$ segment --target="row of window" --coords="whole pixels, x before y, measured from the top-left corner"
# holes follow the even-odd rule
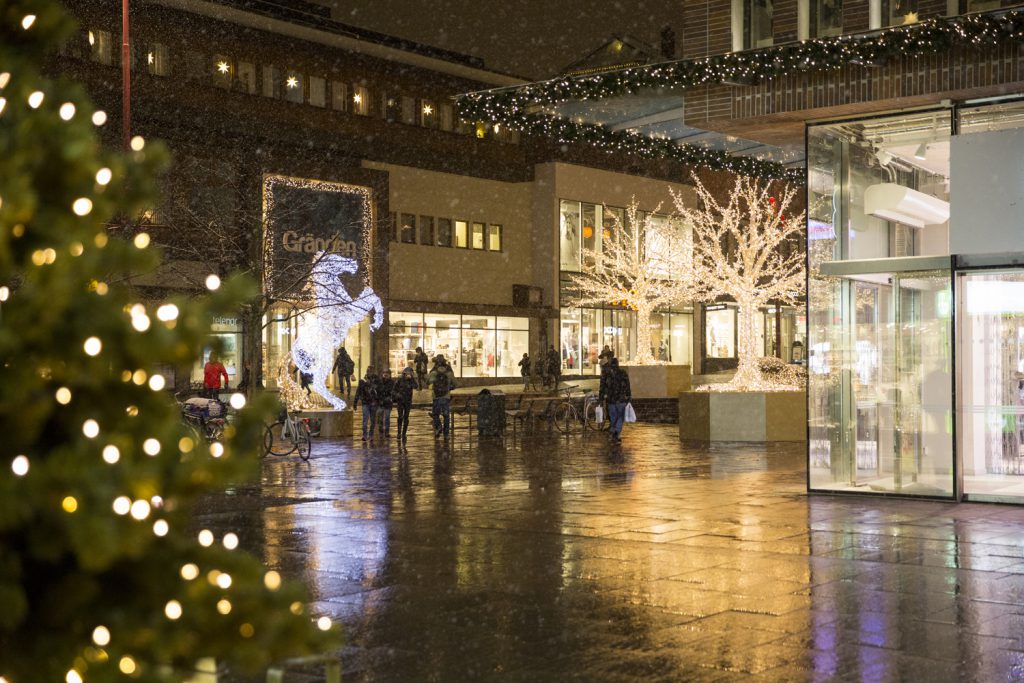
[[[259,65],[224,54],[207,54],[194,50],[184,52],[184,77],[234,91],[365,116],[376,116],[384,120],[512,143],[519,143],[518,132],[499,125],[458,120],[450,103],[417,97],[384,88],[371,90],[364,79],[354,82],[347,82],[272,64]],[[115,43],[110,31],[92,29],[81,33],[65,47],[64,54],[80,58],[88,58],[103,65],[113,65],[115,61]],[[158,42],[145,43],[147,72],[157,76],[170,76],[172,72],[171,52],[166,44]],[[133,68],[137,65],[136,48],[139,43],[133,43],[130,58]]]
[[[503,226],[499,224],[470,221],[405,213],[391,213],[391,239],[401,243],[499,252],[503,251]]]
[[[395,376],[408,367],[415,368],[416,349],[421,347],[431,360],[438,355],[445,356],[457,377],[515,377],[520,375],[519,363],[523,354],[529,352],[529,319],[512,317],[400,312],[389,312],[389,366]]]
[[[734,21],[733,28],[737,32],[734,42],[734,50],[769,47],[774,44],[775,0],[733,0]],[[819,38],[837,36],[843,34],[843,0],[798,0],[798,39]],[[919,0],[869,0],[870,29],[876,29],[918,22]],[[1015,0],[956,0],[947,3],[947,13],[952,14],[988,11],[1018,4]],[[742,13],[741,17],[734,16],[738,12]]]

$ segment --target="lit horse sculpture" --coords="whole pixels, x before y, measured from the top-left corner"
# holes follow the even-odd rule
[[[372,311],[374,317],[369,329],[376,331],[383,323],[383,307],[380,299],[370,287],[365,287],[355,300],[349,295],[341,280],[341,274],[355,274],[359,265],[355,259],[323,251],[315,253],[309,282],[315,296],[315,307],[307,313],[290,352],[291,360],[301,373],[312,375],[311,387],[337,410],[345,409],[346,403],[327,388],[326,381],[333,368],[336,350],[344,341],[349,331]]]

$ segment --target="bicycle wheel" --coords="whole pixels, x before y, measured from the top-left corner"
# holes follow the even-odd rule
[[[295,444],[299,455],[303,461],[308,461],[311,456],[311,433],[308,423],[301,421],[298,426],[298,432]]]
[[[570,433],[574,428],[578,420],[577,412],[571,403],[566,402],[559,405],[556,409],[553,418],[554,423],[557,429],[563,433]]]
[[[264,440],[265,455],[272,455],[283,456],[292,453],[296,448],[296,444],[287,434],[283,434],[284,426],[284,422],[279,421],[270,425],[266,428]]]
[[[596,417],[596,408],[602,405],[597,401],[591,401],[586,405],[585,422],[588,427],[596,431],[604,431],[608,429],[610,424],[606,409],[602,421],[597,422]]]

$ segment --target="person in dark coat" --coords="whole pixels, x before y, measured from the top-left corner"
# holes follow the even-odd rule
[[[443,435],[447,439],[450,430],[451,416],[451,391],[455,386],[454,372],[443,355],[438,355],[434,361],[434,366],[427,378],[427,382],[433,391],[433,397],[432,410],[435,439]]]
[[[345,391],[346,395],[351,394],[351,381],[355,368],[355,364],[353,360],[348,354],[343,345],[338,351],[335,363],[333,369],[337,375],[338,383],[338,391],[341,392],[343,387],[347,387]]]
[[[547,375],[553,383],[553,387],[557,390],[560,379],[561,371],[561,359],[559,353],[553,345],[551,345],[547,354]]]
[[[414,361],[417,383],[417,389],[421,390],[425,388],[427,384],[427,379],[429,358],[421,347],[417,347],[415,351]]]
[[[599,392],[599,400],[607,402],[610,425],[609,437],[616,442],[621,442],[621,432],[624,420],[626,405],[631,401],[631,391],[629,378],[627,372],[619,366],[619,360],[613,357],[606,364],[606,368],[601,377]]]
[[[406,440],[410,413],[413,400],[413,391],[418,387],[413,368],[406,367],[399,378],[395,382],[392,396],[397,412],[396,436],[402,440]]]
[[[390,421],[393,404],[393,394],[396,380],[392,379],[390,369],[384,369],[378,384],[378,396],[377,421],[379,425],[378,432],[386,438],[390,437]]]
[[[362,440],[365,441],[372,436],[377,407],[379,403],[378,390],[378,379],[372,366],[367,366],[365,377],[358,382],[353,407],[357,408],[361,402],[363,406],[362,415]]]
[[[531,369],[532,363],[528,353],[524,353],[518,364],[521,370],[521,374],[524,381],[524,392],[528,390],[531,376]]]

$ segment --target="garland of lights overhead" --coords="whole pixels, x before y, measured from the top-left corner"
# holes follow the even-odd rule
[[[757,50],[730,53],[697,60],[683,60],[580,77],[562,77],[519,87],[469,93],[456,98],[459,115],[466,120],[499,122],[527,133],[545,135],[561,143],[586,143],[614,152],[630,153],[645,157],[660,157],[767,178],[801,179],[803,171],[786,169],[778,164],[755,159],[734,157],[722,151],[675,144],[671,140],[646,137],[637,133],[609,131],[600,125],[573,123],[542,109],[569,100],[586,101],[626,95],[649,89],[674,89],[726,83],[756,84],[766,79],[786,75],[841,68],[850,65],[880,66],[895,58],[941,53],[958,47],[981,48],[1024,39],[1024,11],[1007,11],[930,20],[863,34],[814,39]]]

